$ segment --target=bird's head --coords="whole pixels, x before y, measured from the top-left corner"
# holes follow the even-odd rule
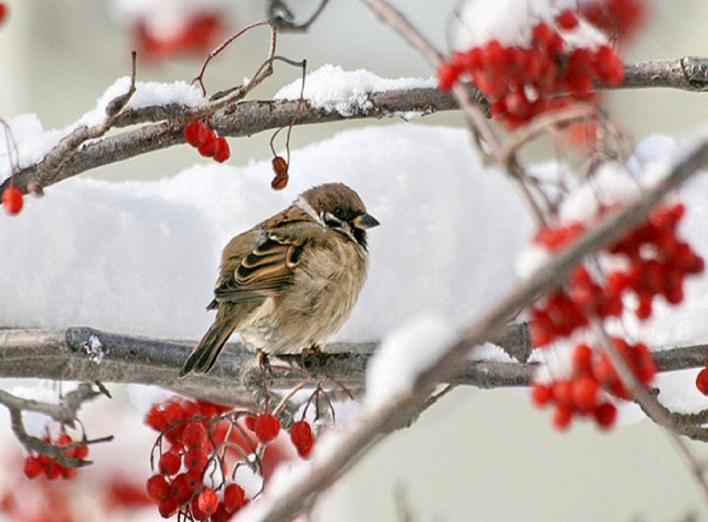
[[[364,204],[356,192],[342,183],[329,183],[314,187],[301,194],[296,202],[302,208],[322,225],[333,229],[345,235],[365,249],[366,245],[366,230],[378,226],[379,222],[374,217],[367,213]]]

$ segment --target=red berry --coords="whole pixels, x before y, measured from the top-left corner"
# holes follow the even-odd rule
[[[161,456],[158,463],[158,467],[159,473],[163,475],[168,476],[176,475],[179,471],[181,467],[182,460],[178,453],[174,451],[168,451]]]
[[[163,431],[169,427],[168,421],[164,411],[160,405],[153,405],[147,414],[145,418],[145,422],[146,424],[159,432]]]
[[[556,429],[560,430],[564,430],[568,428],[572,419],[573,411],[569,408],[558,406],[555,410],[553,416],[553,424]]]
[[[207,157],[213,157],[216,152],[216,143],[217,139],[215,134],[212,130],[206,137],[198,146],[198,151],[202,156]]]
[[[449,90],[457,80],[461,72],[460,66],[456,63],[449,62],[444,62],[439,66],[437,71],[438,81],[438,89],[443,91],[445,90]]]
[[[552,389],[553,397],[558,405],[561,407],[571,409],[573,405],[573,396],[572,398],[573,388],[572,381],[566,379],[553,382]]]
[[[88,456],[89,450],[89,449],[88,445],[82,445],[74,448],[73,449],[73,456],[78,459],[84,459]]]
[[[574,368],[577,373],[589,373],[591,369],[593,351],[587,344],[578,344],[574,349],[572,359]]]
[[[24,469],[24,473],[27,478],[33,479],[39,476],[43,471],[43,466],[40,460],[35,455],[31,455],[26,458]]]
[[[577,14],[573,11],[568,9],[563,11],[557,15],[555,20],[557,25],[563,29],[570,30],[574,28],[578,25],[578,21]]]
[[[641,320],[647,319],[651,316],[652,312],[652,304],[653,298],[652,294],[647,292],[643,292],[639,294],[639,303],[635,312],[636,317]]]
[[[199,510],[208,516],[216,512],[219,502],[216,492],[211,489],[205,488],[199,493],[198,497],[198,504]]]
[[[617,410],[614,404],[607,402],[597,405],[592,413],[598,425],[602,428],[608,428],[612,426],[616,420]]]
[[[539,407],[542,407],[548,404],[553,397],[551,386],[544,384],[534,383],[531,388],[531,400],[533,404]]]
[[[201,129],[203,125],[200,121],[196,120],[186,125],[183,130],[183,135],[187,143],[195,147],[199,145],[200,141],[200,137]]]
[[[298,453],[302,457],[306,457],[311,453],[314,443],[314,439],[311,428],[308,422],[302,420],[294,423],[290,430],[290,437]]]
[[[192,469],[184,473],[186,487],[187,487],[191,493],[197,491],[201,488],[203,480],[202,477],[202,470]]]
[[[231,513],[242,507],[245,503],[245,492],[239,484],[231,483],[224,489],[223,498],[223,503],[227,512]]]
[[[45,475],[49,480],[53,480],[57,478],[61,475],[61,466],[53,459],[49,457],[43,455],[39,457],[42,463]]]
[[[206,452],[202,449],[191,449],[185,453],[184,457],[184,461],[185,467],[189,470],[195,470],[202,471],[206,467],[208,460],[208,456]]]
[[[251,431],[255,431],[255,427],[256,417],[251,415],[248,415],[244,417],[244,423],[245,427]]]
[[[182,435],[182,442],[190,449],[198,449],[206,445],[207,441],[207,434],[206,429],[202,423],[197,421],[191,421],[185,425]]]
[[[59,466],[62,478],[66,479],[70,479],[74,477],[77,473],[77,469],[75,468],[68,468],[63,466]]]
[[[572,397],[573,403],[576,409],[581,412],[587,412],[596,406],[597,400],[597,396],[599,389],[599,385],[596,379],[589,375],[585,375],[573,381],[572,392]]]
[[[221,136],[216,139],[215,152],[213,158],[216,162],[222,163],[230,158],[230,148],[228,143],[225,137]]]
[[[168,427],[173,425],[186,418],[185,412],[184,408],[180,402],[173,400],[168,403],[164,408],[164,414],[167,421]]]
[[[160,515],[164,518],[168,518],[172,517],[179,507],[181,502],[175,497],[171,496],[159,502],[158,508]]]
[[[202,511],[199,505],[199,495],[196,495],[191,498],[190,504],[191,514],[194,520],[198,521],[202,521],[207,520],[208,516],[204,511]]]
[[[280,430],[280,422],[277,417],[266,413],[262,413],[256,419],[254,429],[256,436],[261,443],[266,443],[276,438]]]
[[[498,40],[494,39],[488,42],[483,48],[481,58],[486,67],[501,69],[506,63],[506,52]]]
[[[191,490],[187,484],[187,480],[186,473],[181,473],[172,479],[169,483],[170,490],[169,495],[172,498],[176,498],[180,504],[188,500],[191,496]]]
[[[708,395],[708,368],[703,368],[698,374],[696,378],[696,386],[699,391],[704,395]]]
[[[11,215],[16,215],[23,209],[23,194],[17,187],[10,186],[5,189],[2,195],[2,203],[6,212]]]
[[[0,2],[0,24],[4,21],[7,16],[7,7],[5,3],[6,2]]]
[[[202,144],[213,137],[215,138],[215,134],[208,121],[209,120],[205,120],[205,122],[200,122],[197,145]]]
[[[158,474],[159,475],[154,475],[147,480],[146,489],[148,496],[157,502],[161,502],[167,499],[170,494],[170,488],[167,482],[163,476]]]

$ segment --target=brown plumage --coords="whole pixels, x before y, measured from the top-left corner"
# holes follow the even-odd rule
[[[378,221],[368,214],[362,201],[352,189],[340,183],[331,183],[312,188],[300,195],[291,206],[232,239],[224,248],[219,278],[214,293],[215,297],[207,309],[217,309],[215,321],[193,351],[180,372],[181,376],[194,372],[206,373],[212,368],[225,343],[234,331],[238,332],[245,347],[271,354],[292,354],[324,342],[339,329],[351,312],[366,279],[367,267],[366,229],[378,226]]]

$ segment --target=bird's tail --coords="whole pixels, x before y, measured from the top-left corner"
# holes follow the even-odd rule
[[[201,340],[195,347],[179,373],[179,377],[183,377],[191,372],[200,373],[208,373],[214,365],[226,342],[235,329],[229,325],[217,320],[211,326]]]

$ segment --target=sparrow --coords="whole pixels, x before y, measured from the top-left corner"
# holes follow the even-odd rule
[[[219,277],[214,290],[214,298],[206,309],[217,311],[214,322],[192,352],[180,371],[180,375],[209,372],[232,333],[237,331],[245,348],[267,354],[296,354],[307,348],[317,348],[336,332],[348,317],[365,282],[368,267],[367,230],[380,224],[368,213],[361,199],[355,191],[341,183],[328,183],[311,188],[303,193],[286,209],[233,238],[223,250]]]

